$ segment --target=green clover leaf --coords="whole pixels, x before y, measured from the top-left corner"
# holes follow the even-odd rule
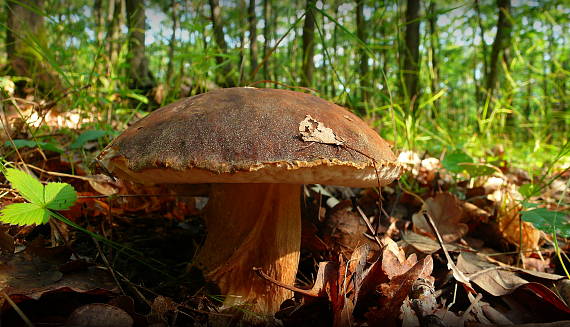
[[[10,168],[5,171],[5,177],[20,194],[20,195],[30,203],[19,203],[11,204],[3,208],[0,212],[0,222],[15,225],[25,225],[42,224],[47,223],[54,214],[51,210],[65,210],[72,206],[77,199],[77,194],[73,187],[66,183],[49,183],[45,186],[32,176],[20,170]]]

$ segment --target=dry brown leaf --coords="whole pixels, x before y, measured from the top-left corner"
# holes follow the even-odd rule
[[[563,276],[551,274],[532,271],[505,265],[500,265],[487,257],[476,253],[462,252],[458,257],[457,267],[467,275],[471,281],[489,293],[495,296],[500,296],[512,293],[516,288],[529,282],[524,276],[533,277],[533,279],[539,278],[546,281],[554,281],[563,279]]]
[[[109,196],[119,193],[120,187],[117,182],[113,181],[109,176],[101,174],[97,174],[90,177],[88,181],[91,187],[100,194]]]
[[[305,119],[299,123],[299,131],[301,135],[302,140],[308,142],[315,142],[325,144],[338,145],[342,145],[343,141],[336,136],[331,128],[325,127],[323,123],[318,121],[309,115],[306,115]]]
[[[464,236],[468,231],[468,226],[463,221],[465,217],[461,202],[451,193],[443,192],[445,193],[439,193],[434,197],[428,198],[424,203],[421,210],[412,216],[414,231],[421,234],[433,235],[432,230],[430,226],[423,215],[424,210],[428,212],[433,219],[440,234],[445,243],[449,243],[457,240]]]
[[[3,254],[13,254],[15,250],[15,247],[14,238],[6,232],[9,229],[1,227],[3,228],[0,228],[0,253]]]
[[[442,248],[437,241],[425,236],[409,231],[405,231],[401,233],[402,237],[402,241],[409,245],[419,252],[426,254],[432,254],[440,250]],[[463,249],[455,244],[446,244],[446,250],[453,252],[458,252]]]
[[[540,240],[540,231],[534,227],[531,223],[525,222],[522,223],[522,241],[521,238],[521,224],[520,213],[522,209],[520,202],[524,197],[519,193],[515,184],[511,183],[503,176],[500,177],[494,176],[488,178],[483,185],[488,195],[487,198],[494,203],[497,211],[497,220],[499,229],[505,239],[512,244],[517,245],[521,245],[524,250],[530,250],[538,249],[538,245]]]
[[[378,306],[372,308],[365,315],[370,326],[396,326],[396,320],[399,316],[401,307],[404,301],[409,294],[413,285],[418,278],[432,279],[431,274],[433,267],[433,262],[431,256],[427,256],[422,260],[417,262],[403,274],[396,276],[387,283],[380,286],[382,296],[378,302]]]
[[[99,289],[112,291],[116,291],[116,285],[108,272],[94,267],[71,273],[62,274],[58,266],[39,257],[29,260],[23,252],[19,252],[5,262],[0,265],[0,289],[4,290],[8,295],[17,294],[21,294],[33,299],[38,299],[44,293],[58,289],[67,288],[77,292],[84,292],[95,289]]]
[[[325,233],[329,234],[335,245],[340,245],[340,250],[342,251],[348,249],[351,251],[360,245],[371,242],[363,234],[369,231],[368,229],[357,212],[353,211],[352,201],[345,200],[340,202],[330,210],[330,213],[325,221]]]

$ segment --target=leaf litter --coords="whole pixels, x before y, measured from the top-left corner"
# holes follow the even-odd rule
[[[324,186],[307,187],[303,207],[303,248],[296,285],[283,285],[297,291],[297,296],[283,304],[276,316],[284,326],[427,326],[460,326],[558,323],[570,319],[567,301],[570,288],[556,257],[551,233],[546,234],[527,221],[521,226],[521,185],[533,181],[519,173],[493,169],[471,169],[476,163],[459,152],[444,160],[404,152],[400,155],[409,159],[407,182],[383,187],[381,194],[359,189],[346,192],[339,188]],[[80,175],[83,179],[52,175],[39,171],[38,176],[42,181],[71,183],[79,196],[75,205],[62,213],[71,220],[156,258],[166,265],[160,267],[179,277],[172,280],[144,267],[134,259],[108,247],[95,248],[92,240],[72,230],[62,230],[60,237],[50,225],[34,227],[2,227],[0,238],[2,264],[0,268],[0,288],[37,324],[55,317],[48,312],[55,297],[61,305],[81,297],[80,304],[57,312],[57,322],[70,325],[77,319],[101,319],[113,316],[117,325],[147,326],[153,324],[164,326],[206,325],[213,315],[220,315],[215,286],[209,285],[197,270],[186,266],[205,233],[199,215],[203,207],[203,195],[181,196],[165,187],[149,187],[88,175],[81,160],[68,163],[56,152],[49,152],[47,162],[34,152],[23,152],[26,161],[49,172]],[[298,126],[302,141],[344,146],[334,131],[308,115]],[[552,212],[554,202],[568,202],[565,182],[570,176],[561,176],[562,181],[547,187],[541,195],[548,204],[535,213]],[[22,325],[12,307],[3,300],[2,323],[14,322],[14,326]],[[2,197],[2,206],[23,201],[14,193]],[[427,222],[425,212],[434,219],[435,229]],[[562,250],[567,249],[566,239],[558,238]]]

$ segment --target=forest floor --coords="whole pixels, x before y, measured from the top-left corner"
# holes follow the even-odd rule
[[[570,326],[570,284],[560,260],[568,265],[567,248],[568,208],[559,208],[560,203],[570,203],[570,171],[553,167],[542,176],[531,178],[523,169],[512,167],[499,148],[494,148],[494,162],[464,164],[463,157],[452,154],[438,158],[412,152],[401,152],[400,159],[408,163],[408,170],[400,180],[379,190],[315,185],[304,185],[302,204],[302,235],[301,256],[296,287],[312,291],[297,294],[294,300],[286,301],[276,316],[284,326],[470,326],[533,324],[528,326]],[[200,196],[182,196],[164,187],[148,187],[112,180],[104,175],[88,175],[90,161],[109,137],[104,133],[85,130],[71,133],[60,124],[61,129],[52,129],[48,142],[32,139],[25,129],[14,128],[10,139],[29,140],[15,144],[6,139],[4,165],[26,168],[44,182],[58,181],[71,184],[80,195],[75,205],[60,214],[85,229],[134,250],[130,252],[117,250],[106,243],[52,218],[49,224],[26,227],[0,225],[0,317],[2,326],[74,326],[90,320],[105,320],[112,326],[205,326],[224,319],[240,318],[241,311],[219,312],[220,298],[197,270],[189,264],[206,234],[200,215],[208,198]],[[25,201],[21,195],[2,177],[0,207]]]

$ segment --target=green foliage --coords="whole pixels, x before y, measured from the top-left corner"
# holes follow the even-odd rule
[[[529,183],[525,184],[522,184],[519,188],[519,193],[525,197],[526,198],[528,198],[536,194],[541,188],[541,187],[535,184]]]
[[[555,232],[559,235],[566,238],[570,237],[570,218],[569,213],[557,211],[552,211],[545,208],[538,208],[536,204],[528,203],[526,202],[522,205],[529,210],[522,211],[521,216],[523,220],[532,223],[537,228],[549,234],[554,234]]]
[[[83,148],[84,145],[88,142],[98,140],[106,136],[109,136],[114,134],[113,132],[105,130],[95,129],[91,129],[93,130],[87,130],[81,133],[70,146],[72,150],[73,149],[78,149]]]
[[[447,154],[444,158],[441,163],[444,168],[450,172],[455,173],[460,173],[464,171],[466,166],[461,164],[466,163],[473,163],[473,159],[463,151],[456,150]]]
[[[40,149],[48,151],[52,151],[58,153],[62,153],[65,151],[53,143],[43,142],[38,142],[31,140],[19,139],[15,139],[17,140],[13,140],[14,144],[16,147],[18,149],[26,147],[31,148],[39,147]],[[12,143],[10,141],[6,141],[4,145],[4,146],[8,147],[12,147]]]
[[[44,186],[36,179],[30,175],[22,171],[12,168],[8,168],[4,174],[6,178],[12,185],[28,203],[19,203],[11,204],[3,208],[0,212],[0,221],[7,224],[18,225],[22,225],[44,224],[48,222],[50,217],[54,217],[57,215],[51,210],[65,210],[72,206],[77,199],[77,194],[73,187],[66,183],[49,183]]]

